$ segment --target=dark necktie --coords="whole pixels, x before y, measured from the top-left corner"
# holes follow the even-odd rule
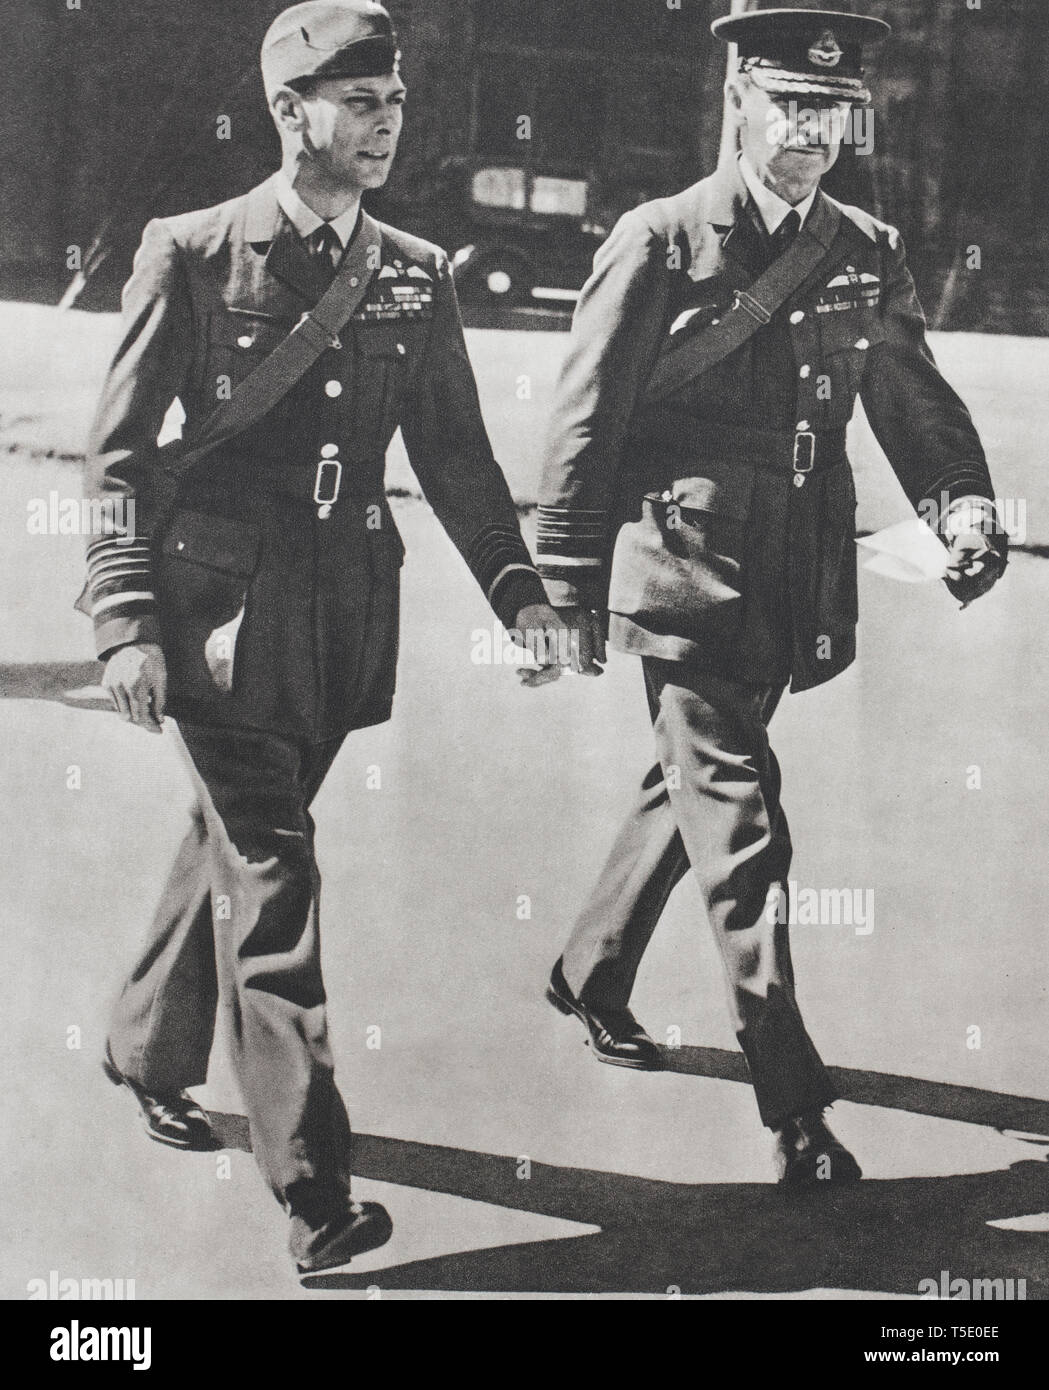
[[[796,209],[791,209],[775,231],[770,235],[769,242],[770,247],[769,256],[770,260],[774,260],[784,252],[794,241],[800,229],[801,223],[800,216]]]
[[[326,287],[334,277],[337,263],[336,256],[341,255],[342,247],[337,234],[330,223],[324,221],[310,236],[308,240],[310,255],[315,267],[318,278]]]

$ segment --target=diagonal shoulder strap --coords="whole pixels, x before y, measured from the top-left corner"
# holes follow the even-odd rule
[[[742,345],[761,327],[767,324],[775,313],[827,256],[827,248],[808,230],[803,227],[793,242],[747,290],[737,290],[734,305],[718,324],[661,354],[656,362],[641,400],[644,406],[656,403],[707,371]]]
[[[382,239],[380,226],[362,210],[360,227],[334,279],[312,311],[307,312],[279,345],[222,401],[189,439],[184,438],[163,463],[170,482],[178,481],[217,446],[254,425],[279,403],[328,347],[341,347],[338,335],[363,300],[378,263]]]

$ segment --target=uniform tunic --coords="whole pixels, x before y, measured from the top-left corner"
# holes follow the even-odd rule
[[[100,657],[124,643],[161,641],[169,670],[169,711],[197,722],[244,725],[317,741],[388,718],[396,670],[399,571],[404,551],[384,495],[384,454],[398,425],[426,497],[505,625],[512,626],[519,607],[544,600],[505,480],[492,455],[469,362],[447,257],[439,248],[373,221],[365,212],[347,255],[366,290],[337,347],[329,348],[265,419],[208,455],[181,487],[177,511],[162,537],[150,534],[157,433],[171,400],[180,398],[190,431],[279,344],[326,288],[298,233],[281,207],[276,177],[247,195],[214,208],[149,223],[124,296],[125,333],[104,389],[91,435],[86,480],[87,495],[136,500],[138,534],[131,545],[107,536],[89,547],[90,599]],[[311,497],[324,459],[342,464],[341,492],[324,519]],[[215,659],[213,635],[223,638],[233,657]],[[321,474],[323,497],[333,485],[334,468]]]
[[[993,496],[984,453],[966,408],[939,372],[925,338],[925,322],[897,230],[818,191],[805,227],[826,249],[825,259],[763,327],[721,362],[656,406],[643,405],[644,386],[660,353],[730,313],[735,291],[752,283],[767,265],[766,232],[735,164],[677,195],[641,206],[624,216],[595,257],[594,272],[581,294],[552,415],[540,494],[538,565],[554,603],[584,602],[610,609],[610,640],[622,650],[696,664],[735,679],[807,689],[843,671],[854,658],[857,612],[854,537],[855,493],[843,439],[857,396],[911,503],[935,526],[949,504],[965,496]],[[795,485],[793,444],[797,434],[814,435],[821,467]]]

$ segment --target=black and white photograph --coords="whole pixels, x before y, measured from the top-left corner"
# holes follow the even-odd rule
[[[328,1304],[300,1326],[347,1330],[345,1302],[704,1302],[709,1326],[781,1366],[746,1312],[759,1299],[825,1372],[883,1363],[1024,1365],[1020,1341],[1049,1290],[1049,773],[1049,3],[1039,0],[305,0],[3,0],[0,240],[0,722],[5,1086],[2,1299],[35,1305],[21,1336],[35,1363],[185,1373],[198,1314],[170,1323],[179,1304]],[[816,1350],[832,1306],[849,1304],[840,1355]]]

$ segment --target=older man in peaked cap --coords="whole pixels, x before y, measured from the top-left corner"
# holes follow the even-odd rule
[[[983,450],[965,407],[936,368],[899,233],[862,210],[834,202],[818,185],[837,157],[849,113],[870,101],[862,50],[889,32],[878,19],[822,10],[774,9],[716,21],[712,31],[738,45],[739,63],[726,88],[741,143],[739,156],[688,190],[626,213],[600,250],[579,302],[550,425],[540,498],[538,557],[551,599],[581,636],[580,668],[603,660],[606,625],[612,645],[641,658],[658,756],[549,982],[549,1001],[581,1022],[600,1061],[643,1070],[662,1066],[662,1054],[628,1008],[637,969],[669,895],[690,867],[697,877],[727,973],[735,1028],[749,1067],[762,1120],[775,1134],[780,1180],[792,1185],[855,1181],[860,1167],[829,1129],[822,1114],[837,1093],[798,1010],[783,903],[792,850],[767,726],[782,693],[817,687],[854,660],[857,611],[853,480],[845,453],[845,433],[857,396],[909,499],[948,547],[948,587],[965,603],[986,591],[1004,569],[1006,551]]]
[[[390,16],[378,3],[298,4],[277,18],[262,43],[261,72],[284,152],[280,172],[242,198],[147,225],[124,298],[125,330],[101,397],[89,447],[88,492],[137,501],[134,537],[104,536],[91,543],[84,606],[91,612],[106,685],[127,720],[158,732],[165,710],[176,717],[200,808],[172,871],[144,950],[118,1001],[110,1029],[105,1070],[137,1097],[150,1137],[178,1148],[205,1148],[213,1142],[207,1119],[186,1090],[205,1081],[218,1002],[229,1018],[234,1063],[260,1169],[291,1219],[290,1251],[302,1273],[333,1267],[387,1240],[392,1225],[383,1207],[350,1199],[351,1129],[332,1071],[318,935],[319,885],[309,807],[348,732],[389,719],[394,688],[402,546],[384,491],[384,453],[398,425],[428,500],[505,627],[532,634],[538,653],[558,625],[519,531],[516,510],[485,433],[446,256],[439,248],[375,221],[359,206],[362,193],[385,183],[397,147],[405,93]],[[155,443],[163,417],[176,396],[186,412],[185,445],[171,466]]]

